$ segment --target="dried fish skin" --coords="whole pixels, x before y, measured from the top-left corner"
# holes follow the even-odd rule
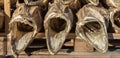
[[[108,4],[106,5],[113,8],[120,7],[120,0],[101,0],[104,2],[102,3]]]
[[[20,51],[23,51],[33,40],[35,36],[39,31],[41,29],[42,23],[42,19],[38,6],[35,6],[29,7],[24,4],[23,4],[17,8],[14,12],[12,16],[12,18],[9,24],[9,28],[10,34],[9,32],[8,38],[10,39],[12,47],[11,46],[11,51],[15,57],[20,53],[22,52]]]
[[[60,0],[59,4],[60,3],[64,5],[68,5],[72,10],[79,11],[77,10],[82,7],[81,6],[80,0]]]
[[[57,53],[61,48],[65,40],[67,35],[71,29],[72,25],[73,16],[72,12],[69,7],[62,6],[61,7],[59,3],[55,3],[51,4],[49,9],[45,17],[44,23],[45,31],[47,46],[50,53],[50,54],[55,55],[53,54],[57,54]]]
[[[112,24],[113,30],[114,28],[115,33],[120,33],[119,30],[120,32],[120,9],[118,8],[113,8],[109,10],[110,12],[110,20]]]
[[[105,16],[102,16],[99,12],[99,11],[92,7],[86,6],[83,7],[83,8],[79,10],[77,14],[78,20],[76,28],[76,35],[82,39],[88,42],[97,50],[102,53],[105,53],[107,51],[108,47],[108,41],[107,28],[106,23],[104,17]]]

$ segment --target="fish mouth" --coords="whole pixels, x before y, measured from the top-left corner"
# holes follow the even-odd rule
[[[97,18],[88,18],[83,22],[82,22],[77,25],[76,30],[77,35],[81,37],[81,39],[83,39],[90,43],[95,49],[102,53],[105,53],[107,50],[108,47],[107,44],[108,46],[107,37],[108,39],[106,29],[105,27],[105,24],[104,24],[101,22],[97,20],[95,19]]]
[[[64,30],[66,26],[66,21],[63,19],[59,17],[57,18],[51,18],[50,20],[50,24],[51,30],[55,31],[53,32],[59,33],[59,32]]]

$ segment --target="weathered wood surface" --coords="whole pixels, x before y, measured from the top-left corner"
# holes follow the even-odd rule
[[[119,58],[120,56],[119,51],[115,51],[113,52],[108,52],[104,54],[103,54],[96,52],[90,52],[92,53],[86,52],[74,52],[66,54],[60,53],[57,54],[59,55],[53,55],[43,54],[33,55],[31,56],[21,55],[20,58],[49,58],[47,57],[52,58]]]
[[[4,48],[4,37],[0,37],[0,55],[4,55],[4,51],[5,53]]]
[[[119,52],[120,51],[119,48],[113,48],[114,51],[111,50],[106,53],[103,54],[102,53],[98,53],[98,52],[92,52],[90,51],[88,52],[88,49],[87,52],[85,52],[86,51],[86,48],[84,48],[85,50],[82,50],[82,52],[77,50],[77,51],[72,51],[72,52],[65,52],[65,50],[64,51],[61,50],[57,55],[55,55],[54,56],[49,54],[49,52],[47,51],[47,47],[45,51],[44,49],[40,49],[38,50],[38,49],[36,51],[35,50],[32,53],[31,52],[27,52],[28,54],[26,54],[26,52],[23,52],[19,55],[20,58],[33,58],[34,56],[35,58],[39,58],[40,56],[41,58],[44,57],[44,58],[48,58],[49,57],[49,58],[53,58],[54,57],[54,58],[59,58],[60,57],[60,58],[63,57],[64,58],[65,57],[65,58],[74,58],[74,57],[79,58],[79,57],[89,58],[90,57],[91,58],[92,57],[92,58],[99,58],[99,57],[106,58],[108,57],[108,58],[119,58],[120,57],[119,55]],[[117,37],[118,38],[119,37],[120,40],[120,36],[119,36],[120,34],[112,34],[112,33],[109,34],[110,37],[111,37],[112,39],[115,39]],[[79,44],[77,44],[76,48],[78,48],[78,49],[82,47],[78,47],[79,46]],[[31,53],[31,55],[30,56],[28,56],[29,55],[29,53]],[[30,50],[29,51],[33,50],[33,49]],[[112,35],[113,37],[110,36]],[[75,36],[75,34],[73,34]],[[39,50],[41,50],[40,52]],[[78,41],[80,43],[79,41],[81,40]],[[113,38],[113,37],[115,37]],[[116,50],[116,49],[118,49]],[[44,34],[44,33],[43,33]],[[71,35],[70,35],[71,36]],[[69,36],[68,36],[69,37]],[[86,44],[86,43],[85,43]],[[27,49],[28,50],[28,49]],[[115,50],[114,50],[115,49]],[[84,51],[84,52],[83,51]]]
[[[87,42],[86,41],[79,38],[76,38],[75,40],[74,51],[77,52],[93,52],[94,50],[93,46],[91,45]]]
[[[108,33],[108,38],[111,39],[120,39],[120,34],[118,33]],[[34,37],[37,39],[41,38],[45,39],[46,37],[45,38],[45,33],[39,33]],[[73,39],[76,38],[76,34],[74,33],[69,33],[66,38],[68,39],[72,39],[71,38]]]
[[[11,15],[11,11],[9,10],[11,10],[10,6],[11,6],[10,0],[3,0],[4,2],[4,7],[5,19],[5,36],[7,36],[8,32],[8,24],[10,20]],[[9,43],[5,42],[4,45],[5,48],[6,46],[5,50],[6,50],[4,53],[5,56],[7,53],[8,51],[9,53],[10,49],[11,48],[7,47],[10,43],[9,41]],[[10,40],[6,39],[4,40],[8,41]],[[5,45],[5,43],[6,43],[6,44]],[[7,46],[7,44],[8,44],[8,45]]]
[[[55,56],[54,57],[59,57],[61,56],[70,57],[68,56],[72,57],[76,57],[77,56],[82,57],[82,54],[80,53],[82,53],[85,55],[87,55],[83,57],[85,57],[89,56],[90,57],[94,57],[92,56],[98,57],[102,57],[100,56],[104,57],[108,56],[106,57],[112,57],[112,56],[115,57],[115,58],[118,57],[119,58],[119,53],[118,52],[120,51],[117,52],[113,51],[112,51],[113,50],[119,49],[118,50],[120,49],[118,48],[112,48],[110,52],[105,53],[103,54],[96,52],[91,52],[93,51],[90,47],[90,45],[85,42],[78,39],[74,42],[75,41],[71,42],[72,41],[69,42],[64,44],[64,45],[69,46],[73,46],[74,48],[75,49],[70,52],[65,52],[67,51],[71,51],[69,49],[71,48],[66,48],[69,50],[63,50],[63,47],[57,55],[53,55]],[[40,49],[35,49],[37,48],[41,48],[41,46],[46,46],[46,44],[45,43],[41,43],[35,44],[36,43],[38,42],[33,42],[35,45],[31,45],[27,47],[32,49],[28,50],[30,49],[25,49],[29,51],[27,51],[28,54],[25,54],[27,53],[22,51],[19,56],[20,58],[23,57],[27,57],[25,58],[32,57],[37,57],[35,58],[39,57],[37,58],[42,57],[46,57],[44,58],[49,57],[53,57],[52,55],[50,55],[47,49],[48,48]],[[115,46],[119,46],[120,45],[119,42],[115,42],[114,40],[119,40],[120,38],[120,34],[110,33],[107,35],[109,36],[109,40],[113,40],[109,42],[110,45],[108,46],[112,46],[110,47]],[[45,37],[45,33],[38,33],[36,36],[37,41],[40,40],[41,40],[42,37],[44,40]],[[75,33],[69,33],[67,37],[65,38],[70,38],[71,36],[72,39],[76,37]],[[116,56],[114,56],[113,56],[112,52],[113,54],[113,52],[116,53],[114,55],[115,55],[116,54]],[[81,44],[87,44],[85,45],[79,45]],[[76,43],[76,44],[73,43],[77,42]],[[46,41],[41,41],[44,42]],[[86,54],[83,53],[88,53]],[[27,55],[29,54],[30,56]],[[88,47],[89,45],[89,49]],[[33,55],[30,55],[31,54]],[[47,56],[48,55],[50,56]]]
[[[92,49],[93,47],[92,47],[88,44],[85,42],[80,40],[79,41],[77,39],[78,43],[75,43],[75,44],[78,44],[76,45],[76,51],[93,51],[93,49]],[[74,57],[74,56],[78,58],[78,57],[81,57],[82,58],[82,56],[85,56],[85,57],[89,58],[89,57],[93,57],[94,55],[95,57],[99,57],[100,56],[100,57],[104,57],[105,56],[105,57],[108,57],[108,58],[111,57],[112,58],[114,56],[119,58],[119,56],[118,56],[119,54],[113,53],[113,54],[110,52],[111,54],[104,55],[103,53],[102,55],[96,55],[96,54],[92,54],[92,56],[88,54],[86,55],[83,52],[84,55],[81,56],[81,55],[78,55],[76,56],[76,55],[68,56],[68,54],[67,55],[62,55],[63,57],[69,57],[69,58],[73,56]],[[80,3],[78,2],[74,4],[74,3],[73,4],[72,3],[70,5],[72,5],[71,9],[73,7],[73,9],[76,9],[78,7],[75,4],[77,4],[78,5],[79,4],[79,7],[81,7],[81,3],[83,3],[84,4],[85,3],[85,4],[92,4],[93,3],[93,5],[97,5],[99,3],[97,2],[98,0],[95,0],[93,2],[91,2],[92,0],[83,0],[83,2],[81,2]],[[47,55],[41,55],[41,54],[45,54],[40,52],[40,54],[39,53],[34,53],[38,55],[29,56],[32,58],[32,57],[35,57],[36,58],[36,57],[47,57],[48,58],[49,57],[53,58],[53,57],[61,57],[61,55],[58,55],[58,56],[51,56],[49,55],[49,56],[47,56],[49,53],[47,53]],[[10,3],[8,2],[7,3],[5,2],[6,4],[5,4],[6,6],[5,6],[5,12],[7,16],[10,17],[11,16],[10,13],[12,13],[10,12],[10,7],[9,7]],[[108,34],[109,35],[109,37],[107,37],[113,39],[114,38],[114,39],[117,39],[117,40],[120,39],[119,35],[120,36],[120,34]],[[45,33],[38,33],[36,37],[38,38],[42,37],[42,38],[46,38],[45,35],[44,35]],[[76,37],[75,34],[71,34],[66,37],[70,39],[70,38],[75,38]],[[116,4],[113,5],[111,4],[113,6],[109,6],[109,7],[118,7],[119,6],[117,2],[115,2]],[[119,42],[114,43],[117,45],[119,44]],[[111,43],[109,43],[111,45],[114,46],[114,44]],[[10,0],[4,0],[4,1],[10,1]],[[23,57],[28,57],[28,56],[25,56],[23,55]],[[90,46],[90,49],[87,49]],[[74,0],[74,1],[78,1],[78,0]],[[43,3],[43,5],[47,3]],[[105,2],[105,5],[107,2]],[[64,53],[61,53],[61,54],[64,54]],[[44,0],[45,2],[46,0]],[[81,45],[79,45],[80,43]],[[87,47],[86,45],[88,45]],[[43,0],[40,0],[43,1]],[[74,11],[77,12],[77,11]],[[8,28],[5,28],[8,29]],[[83,48],[80,48],[83,47]],[[81,50],[78,50],[81,49]],[[89,2],[89,1],[91,1]],[[114,36],[116,36],[114,37]],[[41,44],[41,45],[43,45]],[[78,46],[80,46],[78,47]],[[72,0],[71,1],[72,1]],[[108,0],[109,1],[109,0]],[[114,1],[114,0],[113,0]],[[48,2],[47,2],[48,3]],[[78,3],[78,4],[77,3]],[[30,5],[30,4],[29,4]],[[108,4],[107,4],[108,5]],[[116,6],[115,6],[116,5]],[[98,9],[99,10],[99,9]],[[6,18],[6,17],[5,17]],[[6,24],[5,24],[6,25]],[[82,50],[83,49],[83,50]],[[46,54],[46,53],[45,53]],[[59,53],[58,53],[59,54]],[[72,53],[71,53],[72,54]],[[74,54],[74,53],[73,53]],[[78,54],[78,53],[77,53]],[[80,53],[81,54],[81,53]],[[114,54],[114,55],[113,54]],[[116,55],[115,54],[116,54]],[[21,56],[20,57],[21,57]],[[87,56],[88,56],[88,57]]]
[[[5,17],[4,12],[0,7],[0,30],[2,30],[4,25],[3,23],[5,22],[4,19],[4,15]]]
[[[4,0],[0,0],[0,7],[3,7],[4,3]],[[12,0],[10,1],[12,5],[16,3],[17,0]]]
[[[8,33],[8,24],[10,20],[11,16],[11,13],[10,8],[11,10],[10,6],[11,2],[10,4],[10,0],[4,0],[4,7],[5,19],[5,33],[9,34]]]

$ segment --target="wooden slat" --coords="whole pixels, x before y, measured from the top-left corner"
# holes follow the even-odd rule
[[[41,40],[36,39],[27,47],[32,48],[40,48],[42,46],[47,46],[46,41],[45,39],[39,39]],[[63,46],[74,46],[74,42],[73,39],[68,40],[67,38]]]
[[[6,55],[7,55],[7,48],[8,50],[7,45],[7,37],[4,37],[3,46],[4,50],[3,54]]]
[[[111,39],[120,39],[120,34],[112,33],[108,33],[108,38]],[[76,38],[76,34],[74,33],[69,33],[67,37],[67,38],[71,39],[69,38],[73,39]],[[45,33],[38,33],[36,36],[36,38],[45,38]]]
[[[10,6],[11,6],[10,0],[4,0],[4,6],[5,18],[5,33],[8,34],[9,33],[8,30],[8,24],[10,20],[11,16],[11,10]],[[7,48],[8,53],[10,51],[10,47],[7,47],[11,45],[10,44],[10,43],[8,39],[7,40],[8,42],[4,44],[6,45],[7,44],[7,46],[5,46],[6,49]]]
[[[75,43],[74,47],[75,51],[80,52],[93,52],[94,50],[94,48],[87,42],[86,41],[79,38],[77,38],[75,39]]]
[[[4,46],[3,48],[4,42],[4,37],[0,37],[0,55],[3,55],[4,53]]]
[[[8,24],[10,20],[11,15],[10,6],[11,2],[10,4],[10,0],[4,0],[4,6],[5,18],[5,32],[8,33]]]
[[[37,50],[33,49],[36,51],[30,51],[30,48],[29,51],[24,51],[19,54],[22,55],[31,55],[29,54],[36,55],[49,55],[50,53],[49,54],[48,49],[41,49]],[[69,53],[73,52],[73,49],[62,49],[56,54],[71,54]],[[32,50],[32,49],[31,48],[31,50]]]
[[[39,54],[30,56],[24,55],[20,55],[19,58],[120,58],[120,53],[116,52],[108,52],[104,54],[96,52],[89,52],[91,53],[87,52],[71,52],[73,53],[66,54],[62,54],[58,53],[57,55],[53,55],[47,54],[48,55],[44,54]]]
[[[111,39],[120,39],[120,34],[114,33],[108,33],[108,38]]]
[[[75,46],[74,44],[75,51],[77,51],[82,52],[80,51],[84,52],[82,51],[86,52],[84,51],[89,52],[95,51],[94,50],[94,49],[90,44],[85,42],[85,41],[79,39],[75,39],[76,36],[75,33],[69,33],[67,37],[67,39],[70,38],[68,39],[74,38],[75,40]],[[108,33],[109,40],[110,39],[120,39],[120,34],[110,33]],[[39,38],[40,38],[44,37],[45,39],[45,34],[43,33],[38,33],[36,37]],[[112,46],[114,45],[110,44],[108,45]]]
[[[38,33],[35,38],[45,38],[45,33]],[[76,33],[69,33],[67,37],[67,39],[71,39],[69,38],[74,39],[76,35],[74,34]]]
[[[5,37],[6,35],[6,33],[0,33],[0,37]]]
[[[84,52],[87,51],[87,52],[92,52],[93,51],[93,47],[89,43],[86,43],[85,41],[79,39],[75,39],[75,46],[74,47],[75,47],[75,51],[84,51]],[[108,33],[108,37],[109,37],[109,39],[120,39],[120,34],[115,34],[115,33]],[[37,34],[36,38],[45,38],[45,34],[44,33],[39,33]],[[75,33],[70,33],[68,35],[67,38],[75,38],[76,36]],[[69,41],[67,44],[63,44],[67,46],[74,45],[74,41],[73,41],[73,43],[71,44]],[[109,46],[114,46],[114,44],[116,44],[116,45],[120,43],[117,42],[117,43],[109,43]],[[74,40],[74,39],[73,39]],[[38,46],[37,47],[38,47]]]
[[[4,9],[5,13],[9,18],[10,16],[10,3],[11,5],[10,0],[4,0]]]
[[[89,52],[92,53],[94,50],[93,47],[90,44],[86,43],[84,40],[81,40],[77,38],[75,39],[76,36],[75,36],[75,33],[70,33],[70,34],[68,34],[67,38],[73,38],[73,39],[71,39],[72,40],[64,44],[64,45],[66,45],[66,46],[72,46],[73,45],[74,48],[74,51],[73,52]],[[46,47],[45,49],[42,49],[42,51],[41,50],[34,51],[35,50],[35,48],[34,49],[32,48],[31,52],[33,50],[33,52],[32,53],[33,55],[38,55],[38,56],[42,54],[43,55],[44,54],[44,55],[49,55],[49,53]],[[115,38],[115,39],[119,39],[119,34],[109,34],[109,38]],[[36,38],[44,38],[44,40],[45,40],[45,36],[44,33],[39,33],[37,34]],[[66,52],[60,52],[58,54],[70,54]],[[21,55],[24,55],[27,54],[24,52],[21,53]],[[37,45],[33,45],[33,46],[35,46],[40,48],[40,46],[39,45],[37,46]],[[36,40],[41,40],[41,39],[36,39]],[[110,43],[111,46],[114,46]],[[38,44],[42,45],[41,43]],[[70,39],[67,39],[67,40],[70,40]],[[61,49],[61,50],[64,50],[64,49]],[[34,57],[34,56],[31,56],[31,57]],[[69,56],[66,56],[66,57],[69,57]],[[74,40],[76,41],[74,42]],[[44,45],[44,43],[43,44]],[[44,41],[45,42],[45,41]],[[31,46],[32,46],[32,45]],[[30,46],[29,46],[30,47]],[[29,53],[29,52],[28,52]],[[70,53],[71,54],[71,53]],[[109,56],[109,55],[108,55]],[[25,56],[26,57],[26,56]]]

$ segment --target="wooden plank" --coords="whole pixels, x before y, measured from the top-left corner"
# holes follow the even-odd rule
[[[5,37],[6,35],[6,33],[0,33],[0,37]]]
[[[120,39],[120,34],[114,33],[108,33],[108,38],[111,39]],[[69,40],[71,38],[72,39],[76,38],[76,34],[74,33],[69,33],[67,37]],[[45,33],[38,33],[36,36],[36,38],[45,38]]]
[[[8,52],[7,48],[8,50],[7,45],[7,37],[4,37],[3,44],[4,44],[3,47],[4,48],[3,52],[4,50],[3,55],[7,55],[7,50]],[[9,50],[10,50],[10,49],[9,48]]]
[[[69,33],[67,37],[67,39],[74,39],[76,37],[75,33]],[[45,33],[38,33],[35,38],[41,38],[45,39]]]
[[[47,46],[46,41],[46,39],[36,39],[27,47],[30,48],[40,48],[42,46]],[[63,46],[74,46],[74,42],[73,39],[66,39],[66,40]]]
[[[10,0],[4,0],[4,6],[5,18],[5,32],[8,33],[8,24],[10,20],[11,15],[10,6],[11,2],[10,4]]]
[[[27,49],[27,51],[24,51],[19,54],[22,55],[49,55],[50,53],[49,54],[48,49],[36,49],[35,51],[35,48],[33,52],[32,50],[34,49]],[[74,51],[72,50],[74,49],[69,49],[71,48],[67,49],[62,49],[56,54],[69,54]]]
[[[70,33],[70,34],[68,34],[67,38],[70,38],[70,37],[73,38],[73,39],[71,39],[71,41],[67,42],[64,45],[66,46],[73,46],[74,47],[74,52],[93,52],[94,51],[94,48],[89,43],[87,43],[84,40],[80,40],[80,38],[76,38],[76,39],[74,39],[74,37],[77,37],[75,36],[75,33]],[[40,48],[42,44],[44,46],[45,45],[46,46],[46,42],[45,41],[46,39],[45,39],[45,36],[44,33],[38,33],[38,35],[36,36],[36,38],[43,38],[45,40],[37,44],[34,44],[29,46],[31,48],[33,49],[33,51],[32,54],[50,54],[48,53],[47,49],[46,52],[43,51],[44,50],[48,48],[42,49],[42,51],[39,52],[38,50],[34,52],[34,49],[37,48],[37,47]],[[115,37],[119,37],[119,34],[112,34],[113,37],[109,37],[109,38],[113,38],[114,37],[115,38]],[[109,46],[113,46],[112,43],[109,43]],[[60,52],[61,54],[66,54],[66,52],[62,52],[62,53]],[[25,53],[22,52],[21,54],[25,55]],[[42,39],[35,39],[35,40],[42,40]],[[70,40],[70,39],[66,39],[66,40]],[[117,38],[118,40],[119,38]],[[43,44],[42,42],[44,42]],[[34,42],[37,43],[37,42]],[[119,42],[116,42],[119,43]],[[74,40],[76,40],[74,41]],[[111,35],[111,34],[110,34]],[[113,41],[112,41],[113,42]],[[61,49],[62,50],[62,49]]]
[[[3,43],[4,42],[0,41],[0,55],[3,55]]]
[[[72,43],[70,42],[65,43],[64,45],[67,46],[74,46],[74,51],[75,51],[79,52],[77,51],[82,52],[90,52],[94,51],[94,49],[90,44],[85,42],[84,40],[77,39],[76,38],[74,43],[74,39],[72,39]],[[112,38],[119,39],[119,34],[109,34],[109,38]],[[68,34],[68,37],[67,38],[73,37],[72,38],[76,37],[75,36],[75,34],[73,33]],[[118,42],[116,44],[113,40],[112,43],[109,43],[109,46],[114,46],[115,44],[118,45],[119,44],[120,45]],[[43,37],[45,36],[44,33],[40,33],[36,36],[39,38],[40,36]],[[37,46],[28,46],[31,47],[41,47],[39,45]],[[75,46],[74,44],[75,42]],[[113,36],[110,36],[111,35]],[[71,37],[69,37],[69,36],[70,36]],[[114,42],[114,43],[113,44],[113,42]],[[43,45],[44,45],[44,44],[43,43]]]
[[[10,0],[4,0],[4,10],[6,15],[10,18],[10,3],[11,5]]]
[[[76,38],[75,41],[74,49],[76,49],[73,51],[82,52],[93,52],[94,50],[94,48],[88,43],[86,41],[79,38]]]
[[[11,14],[10,8],[11,10],[10,5],[11,5],[10,0],[4,0],[4,6],[5,18],[5,33],[8,34],[9,33],[8,30],[8,24],[10,20]],[[4,44],[6,45],[8,45],[4,47],[7,48],[7,51],[10,52],[10,47],[7,47],[10,46],[10,43],[8,39],[7,40],[8,42]]]
[[[48,55],[44,54],[40,54],[28,56],[26,55],[20,55],[19,58],[120,58],[120,53],[116,52],[109,52],[102,54],[103,53],[94,52],[88,53],[90,52],[71,52],[73,53],[66,54],[62,54],[58,53],[57,55],[53,55],[47,54]]]
[[[0,37],[0,55],[4,55],[4,46],[3,48],[4,44],[4,37]]]
[[[0,58],[5,58],[5,56],[4,55],[0,55]]]
[[[120,39],[120,34],[114,33],[108,33],[108,38],[111,39]]]
[[[77,51],[82,52],[80,51],[84,52],[82,51],[87,52],[92,52],[94,49],[90,44],[85,42],[84,40],[76,39],[75,40],[75,46],[74,44],[75,51]],[[110,33],[108,33],[109,40],[110,39],[120,39],[120,34]],[[67,37],[67,38],[71,38],[69,39],[74,38],[76,37],[75,33],[69,33]],[[40,38],[44,37],[45,39],[45,34],[43,33],[37,33],[39,34],[35,37]],[[114,46],[112,44],[109,45]]]

